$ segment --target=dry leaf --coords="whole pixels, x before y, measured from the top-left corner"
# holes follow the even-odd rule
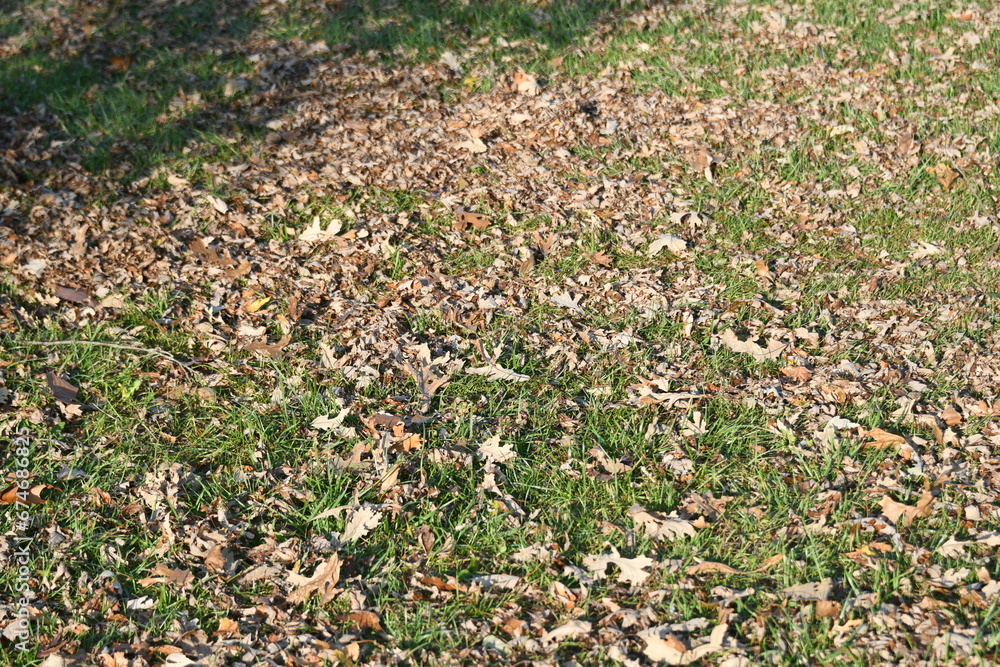
[[[368,630],[379,633],[382,629],[379,616],[375,612],[369,611],[356,611],[347,614],[336,616],[337,620],[349,623],[353,625],[355,629],[363,631]]]
[[[480,138],[469,135],[469,139],[468,140],[456,143],[453,146],[458,149],[462,149],[474,154],[480,154],[488,151],[488,147]]]
[[[745,340],[740,339],[732,329],[728,329],[720,335],[721,342],[729,349],[734,352],[748,354],[752,356],[756,361],[761,362],[768,360],[774,360],[780,358],[787,345],[776,340],[772,339],[768,339],[764,347],[749,339]]]
[[[318,592],[322,594],[321,604],[325,604],[332,600],[337,591],[336,585],[339,581],[341,565],[338,553],[334,553],[326,562],[318,565],[313,576],[303,585],[288,595],[286,599],[291,604],[299,604],[306,601],[312,594]]]
[[[452,227],[457,231],[465,231],[470,226],[477,231],[485,230],[491,224],[491,219],[487,216],[483,214],[472,212],[459,208],[455,213],[455,222]]]
[[[56,298],[78,303],[91,303],[91,299],[89,293],[85,290],[68,288],[66,287],[58,287],[55,294]]]
[[[826,578],[819,582],[806,583],[789,587],[778,591],[787,597],[797,600],[828,600],[832,594],[833,590],[833,586],[832,579]]]
[[[953,407],[949,406],[940,415],[940,417],[947,426],[958,426],[963,420],[962,414]]]
[[[910,254],[910,259],[915,261],[940,254],[944,253],[945,249],[939,246],[923,241],[921,241],[913,247],[915,248]]]
[[[578,295],[574,297],[567,292],[550,297],[550,303],[573,310],[581,314],[585,314],[584,309],[579,305],[582,295]]]
[[[891,446],[906,445],[907,443],[906,439],[902,436],[890,433],[880,428],[876,428],[867,432],[867,436],[872,439],[865,444],[869,447],[874,447],[880,449],[886,448]]]
[[[949,190],[956,179],[960,174],[952,169],[947,165],[943,163],[938,163],[936,166],[927,168],[927,171],[935,176],[940,184],[945,190]]]
[[[494,588],[511,590],[517,587],[521,580],[521,578],[515,575],[503,574],[489,574],[485,575],[477,575],[470,578],[470,583],[479,586],[484,590],[489,590]]]
[[[205,241],[200,238],[196,238],[189,244],[189,248],[201,259],[215,265],[226,266],[236,266],[237,262],[230,258],[220,256],[218,251],[206,245]]]
[[[502,463],[517,457],[512,445],[500,445],[500,435],[498,434],[485,441],[478,447],[477,452],[480,458],[488,463]]]
[[[382,514],[369,503],[364,503],[353,511],[347,521],[344,532],[340,539],[344,542],[351,542],[366,535],[377,527],[381,520]]]
[[[139,580],[140,586],[148,586],[156,584],[169,584],[182,587],[194,582],[194,576],[190,570],[174,570],[162,563],[158,563],[154,568],[151,575]]]
[[[495,381],[526,382],[531,378],[527,375],[521,374],[494,363],[483,367],[467,368],[466,373],[486,376],[488,380]]]
[[[332,241],[336,242],[340,238],[338,235],[342,228],[342,224],[340,220],[335,219],[330,221],[324,230],[321,224],[319,216],[314,216],[311,225],[302,231],[299,236],[300,241],[323,243]]]
[[[608,565],[612,564],[617,566],[620,570],[617,579],[637,586],[643,584],[650,574],[644,569],[656,565],[657,561],[645,556],[641,556],[634,558],[623,558],[616,549],[612,547],[612,554],[586,556],[583,560],[584,566],[594,574],[594,578],[600,580],[607,576],[605,572]]]
[[[909,506],[893,500],[887,495],[883,495],[880,501],[880,505],[883,515],[887,518],[895,525],[900,525],[900,518],[902,518],[902,526],[909,526],[915,518],[927,516],[932,513],[933,496],[929,490],[925,490],[918,501],[916,506]]]
[[[43,504],[47,501],[41,497],[42,492],[48,489],[55,489],[56,487],[46,484],[38,484],[23,489],[16,483],[8,486],[0,492],[0,505],[10,505],[19,504],[28,505]]]
[[[641,529],[650,539],[659,540],[673,540],[689,536],[695,536],[696,532],[691,522],[678,518],[668,517],[656,512],[649,512],[640,505],[633,504],[627,514],[634,520],[637,527]]]
[[[541,636],[540,641],[545,644],[569,637],[585,635],[591,632],[592,625],[589,621],[573,620],[545,633]]]
[[[651,243],[647,251],[647,256],[655,256],[664,248],[675,254],[679,254],[685,251],[687,247],[687,243],[683,238],[671,234],[667,234],[659,237]]]
[[[70,383],[60,375],[50,371],[46,373],[46,381],[50,391],[57,400],[67,405],[75,403],[75,400],[78,394],[78,388]]]
[[[803,366],[789,366],[781,369],[782,374],[788,377],[802,381],[808,381],[813,376],[810,370]]]
[[[109,58],[108,70],[115,73],[123,73],[127,72],[132,62],[132,58],[128,56],[123,57],[116,56]]]
[[[227,204],[222,199],[212,195],[206,195],[206,199],[213,207],[218,213],[223,214],[227,213],[229,209]]]
[[[174,174],[169,174],[166,179],[169,185],[175,188],[179,188],[186,187],[190,186],[190,181],[184,178]]]
[[[516,90],[521,93],[528,96],[536,96],[539,91],[539,86],[536,78],[532,75],[527,73],[522,70],[517,70],[513,76],[513,80]]]

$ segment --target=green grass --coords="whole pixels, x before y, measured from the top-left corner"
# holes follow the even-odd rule
[[[0,190],[0,261],[25,243],[62,268],[63,222],[37,223],[66,172],[85,174],[95,188],[78,193],[73,216],[91,215],[91,239],[116,232],[113,208],[164,197],[174,173],[254,219],[247,237],[191,208],[187,221],[130,220],[172,236],[159,255],[173,273],[170,284],[153,288],[93,247],[127,305],[78,325],[73,304],[49,298],[55,285],[86,284],[95,267],[34,282],[18,271],[32,257],[15,255],[0,273],[0,385],[15,391],[16,405],[0,406],[0,428],[28,427],[33,478],[55,485],[31,511],[32,571],[44,605],[32,628],[39,648],[69,640],[70,652],[174,642],[195,620],[209,636],[229,620],[257,645],[301,615],[306,631],[335,645],[358,608],[377,610],[383,631],[360,631],[362,662],[381,650],[400,650],[418,664],[437,664],[480,646],[486,633],[511,641],[504,620],[526,620],[532,638],[579,616],[599,626],[614,607],[651,610],[656,625],[719,617],[722,586],[746,594],[731,603],[730,631],[752,662],[861,664],[873,656],[880,604],[900,615],[933,600],[944,631],[979,628],[975,658],[996,659],[995,602],[973,603],[976,577],[1000,575],[984,548],[955,559],[934,551],[949,538],[989,527],[963,519],[967,505],[997,506],[988,455],[962,444],[946,451],[929,425],[897,411],[908,396],[924,418],[964,401],[996,402],[991,373],[999,327],[995,221],[997,126],[996,30],[958,52],[961,68],[938,58],[977,24],[954,17],[957,4],[819,1],[782,6],[786,31],[769,31],[771,4],[674,6],[639,26],[620,2],[311,2],[64,5],[38,0],[18,3],[0,18],[0,100],[23,148]],[[555,99],[571,81],[590,103],[590,84],[614,80],[618,97],[594,106],[599,125],[652,95],[669,111],[649,132],[596,143],[582,130],[565,145],[532,148],[552,178],[538,187],[560,196],[638,177],[622,208],[566,209],[561,218],[504,192],[511,183],[491,152],[439,190],[343,182],[283,189],[284,206],[226,175],[225,166],[279,162],[267,122],[297,112],[290,97],[314,67],[341,63],[413,74],[451,51],[461,71],[431,80],[426,92],[465,113],[465,102],[503,102],[511,72],[521,67],[540,76]],[[402,366],[424,343],[433,356],[480,367],[484,349],[526,382],[491,381],[454,365],[422,416],[418,384]],[[613,547],[627,558],[649,555],[659,562],[646,586],[631,588],[611,574],[582,588],[574,568]],[[820,435],[833,415],[922,440],[928,474],[915,476],[896,451],[872,448],[859,430]],[[310,572],[336,551],[343,562],[339,598],[290,604],[290,573]],[[228,283],[184,249],[194,236],[205,236],[254,263],[253,274]],[[912,507],[928,488],[942,504],[890,537],[858,521],[879,516],[882,494]],[[551,647],[513,649],[503,660],[611,661],[595,634]],[[627,513],[633,505],[699,522],[691,538],[658,542],[638,531]],[[729,327],[795,342],[781,358],[758,362],[719,343]],[[255,356],[238,328],[264,326],[269,343],[279,340],[293,302],[309,312],[293,329],[285,358]],[[830,577],[836,581],[837,615],[820,618],[813,603],[787,600],[781,589]],[[379,242],[301,246],[295,238],[318,216]],[[635,384],[661,376],[673,392],[697,391],[703,398],[672,404],[634,404]],[[711,183],[686,163],[684,141],[702,142],[723,158]],[[377,505],[382,520],[364,536],[340,545],[352,506]],[[995,417],[966,415],[953,432],[992,451]],[[894,634],[901,660],[949,658],[907,629]],[[45,383],[51,370],[80,388],[81,414],[59,407]],[[488,229],[457,231],[444,195],[492,218]],[[517,454],[493,469],[473,452],[493,434]],[[380,413],[413,420],[403,430],[420,445],[406,450],[388,428],[369,421]],[[515,590],[476,592],[473,578],[491,573],[521,577]],[[188,586],[142,582],[159,565],[194,572]],[[933,567],[971,570],[961,585],[948,590],[928,584]],[[684,235],[688,251],[647,255],[648,242],[666,233]],[[230,550],[237,572],[210,567],[203,553],[217,542]],[[512,555],[537,543],[555,552],[555,563],[517,562]],[[894,153],[900,135],[911,128],[922,147],[913,160]],[[316,429],[312,421],[346,408],[345,432]],[[548,300],[564,290],[583,297],[581,314]],[[728,564],[740,573],[687,573],[701,560]],[[941,162],[962,173],[947,189],[929,170]],[[3,645],[0,654],[17,667],[41,661]],[[279,568],[258,582],[240,579],[256,563]],[[17,587],[16,568],[0,570],[2,598]],[[937,256],[914,257],[920,240],[944,248]],[[699,212],[702,225],[674,222],[675,211]],[[123,344],[174,356],[90,345],[86,340]],[[837,639],[835,628],[855,620],[857,639]],[[810,383],[787,377],[794,364],[811,369]],[[706,120],[715,104],[731,115],[725,124]],[[424,290],[400,283],[429,275],[437,281]],[[535,254],[535,267],[521,273],[522,246]],[[578,595],[571,609],[555,593],[563,585]],[[674,203],[637,205],[647,190]],[[247,90],[226,96],[231,79],[247,80]],[[25,149],[22,133],[36,124],[41,134]],[[250,314],[244,304],[266,296],[268,307]],[[634,660],[643,643],[624,627]],[[535,234],[559,238],[545,255]],[[456,590],[439,590],[427,577],[456,583]],[[275,49],[289,49],[284,79]],[[798,327],[818,336],[817,344],[795,336]],[[647,138],[660,143],[652,153],[638,151]],[[343,466],[360,446],[361,466]]]

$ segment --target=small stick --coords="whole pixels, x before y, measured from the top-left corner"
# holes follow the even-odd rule
[[[177,364],[186,371],[190,372],[189,364],[178,359],[169,353],[155,348],[146,348],[142,347],[96,341],[80,340],[71,340],[69,341],[22,341],[18,344],[46,346],[71,345],[87,345],[104,347],[131,351],[154,355],[168,360]]]

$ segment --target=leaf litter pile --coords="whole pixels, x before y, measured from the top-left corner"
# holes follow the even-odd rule
[[[91,98],[153,87],[144,49],[192,58],[221,53],[211,86],[171,89],[154,124],[189,134],[140,169],[152,136],[77,131],[65,97],[1,106],[0,209],[0,433],[30,435],[30,489],[18,499],[13,449],[5,451],[7,532],[0,538],[2,650],[10,664],[184,665],[457,664],[993,664],[998,658],[1000,438],[1000,272],[996,156],[1000,149],[999,9],[987,5],[874,3],[861,9],[835,3],[639,5],[601,15],[570,43],[546,44],[557,3],[537,2],[525,9],[539,36],[520,39],[453,29],[448,47],[346,48],[308,32],[340,7],[255,3],[253,28],[196,44],[138,41],[129,51],[99,33],[118,21],[154,22],[160,7],[110,9],[71,1],[23,4],[3,33],[4,81],[44,75],[61,61],[102,64]],[[17,538],[31,537],[30,652],[17,650]],[[376,5],[359,30],[387,31],[405,21],[408,3]],[[295,17],[311,19],[293,39],[278,28]],[[16,501],[29,505],[30,523],[15,523]]]

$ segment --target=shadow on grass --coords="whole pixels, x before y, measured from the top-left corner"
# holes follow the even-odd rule
[[[64,151],[91,173],[111,169],[114,177],[128,181],[171,159],[179,158],[193,140],[210,154],[240,145],[263,132],[261,119],[281,114],[282,108],[261,108],[260,100],[226,95],[227,81],[246,81],[251,91],[282,89],[281,100],[307,85],[309,66],[320,60],[375,51],[387,66],[438,59],[448,49],[458,54],[477,43],[480,57],[499,63],[517,53],[516,42],[533,43],[536,60],[572,45],[602,22],[614,20],[620,0],[581,0],[543,4],[521,0],[430,2],[418,0],[343,2],[266,2],[191,0],[184,2],[169,0],[108,2],[25,0],[0,3],[0,126],[0,148],[17,150],[27,142],[43,148],[52,141],[71,142]],[[292,44],[299,54],[318,42],[307,62],[297,61],[274,76],[287,63],[267,62],[278,46]],[[45,179],[44,160],[27,160],[6,176],[23,182]],[[530,55],[516,64],[531,68]]]

